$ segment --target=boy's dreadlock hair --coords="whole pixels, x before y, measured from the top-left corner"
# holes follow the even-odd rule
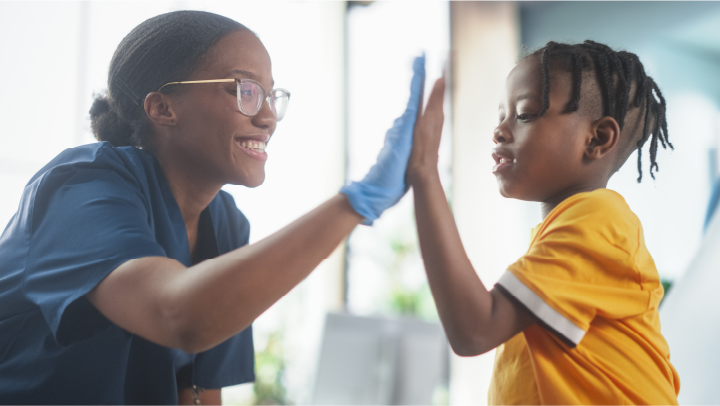
[[[549,107],[551,65],[561,67],[572,74],[572,96],[564,111],[571,112],[579,110],[583,71],[595,71],[601,99],[603,116],[611,116],[617,121],[622,131],[629,111],[640,107],[637,118],[643,120],[642,131],[627,135],[629,139],[622,141],[619,168],[636,147],[638,152],[638,184],[642,179],[642,169],[641,158],[642,148],[648,139],[652,137],[649,148],[650,158],[650,176],[655,179],[653,169],[656,173],[659,169],[656,160],[658,142],[665,148],[675,149],[668,139],[665,99],[654,80],[646,74],[644,68],[637,55],[624,51],[615,51],[606,45],[588,40],[580,44],[567,44],[551,42],[526,57],[540,57],[543,84],[542,88],[543,108],[540,115],[544,114]]]

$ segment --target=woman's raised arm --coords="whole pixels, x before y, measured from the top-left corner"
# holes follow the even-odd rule
[[[161,345],[183,349],[187,352],[200,352],[213,347],[249,326],[258,316],[305,278],[323,259],[327,258],[338,245],[363,218],[351,208],[346,195],[338,194],[291,224],[265,239],[187,268],[178,261],[162,257],[148,257],[127,261],[112,272],[88,295],[89,300],[109,319],[126,330]]]
[[[201,352],[217,345],[246,328],[262,313],[300,282],[328,256],[358,223],[371,224],[383,211],[396,203],[406,192],[405,174],[412,143],[413,130],[421,98],[424,79],[424,57],[415,59],[410,98],[407,109],[388,132],[377,162],[363,180],[343,187],[340,193],[291,224],[263,240],[187,268],[177,261],[163,257],[148,257],[127,261],[110,273],[87,297],[103,315],[122,328],[158,344],[182,349],[187,352]]]

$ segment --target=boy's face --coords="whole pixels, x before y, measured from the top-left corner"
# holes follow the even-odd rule
[[[501,196],[531,201],[550,202],[586,190],[595,179],[583,157],[592,136],[592,116],[582,112],[563,113],[572,93],[571,75],[563,71],[551,72],[550,100],[549,108],[543,116],[539,115],[543,107],[542,92],[542,76],[539,58],[527,58],[519,63],[508,75],[505,92],[499,107],[499,124],[494,132],[493,140],[496,144],[493,172],[496,176]],[[583,80],[583,91],[587,81]]]

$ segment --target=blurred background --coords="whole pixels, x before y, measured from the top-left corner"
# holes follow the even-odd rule
[[[440,162],[442,180],[468,254],[485,284],[491,287],[505,268],[525,252],[530,228],[541,221],[538,204],[500,198],[491,170],[491,135],[497,121],[497,104],[506,75],[521,55],[551,40],[577,42],[590,39],[636,53],[667,98],[670,139],[676,150],[658,152],[660,170],[654,182],[647,174],[639,185],[634,155],[611,180],[609,187],[621,193],[644,225],[646,242],[667,288],[682,279],[701,245],[706,208],[718,171],[718,144],[720,140],[720,2],[468,2],[422,1],[295,1],[0,2],[0,221],[4,226],[16,210],[25,182],[62,149],[93,142],[88,113],[94,94],[105,92],[109,62],[118,43],[134,26],[154,15],[178,9],[206,10],[234,18],[256,32],[271,54],[275,84],[293,92],[289,111],[269,144],[266,182],[258,188],[226,187],[252,223],[251,242],[262,239],[335,194],[344,182],[361,178],[374,161],[386,131],[406,107],[413,56],[427,53],[427,89],[447,65],[450,84],[446,98],[446,120]],[[418,249],[411,195],[406,197],[371,227],[359,227],[314,273],[254,322],[257,382],[224,389],[223,400],[229,404],[280,404],[343,403],[328,392],[341,372],[345,354],[355,351],[341,333],[355,331],[377,338],[357,341],[373,357],[356,371],[376,397],[349,399],[349,403],[485,404],[494,352],[468,359],[452,355],[443,340]],[[429,383],[422,400],[404,397],[401,376],[424,370]],[[439,348],[444,357],[426,355]]]

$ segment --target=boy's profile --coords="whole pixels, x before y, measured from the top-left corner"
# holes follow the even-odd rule
[[[669,359],[669,348],[659,329],[658,306],[664,292],[653,260],[645,246],[641,223],[619,194],[606,188],[609,179],[637,148],[639,170],[642,179],[640,149],[650,140],[650,174],[655,178],[657,145],[670,146],[665,117],[665,99],[636,56],[589,40],[581,44],[550,43],[520,61],[509,74],[499,110],[499,123],[493,134],[495,165],[493,169],[502,196],[540,202],[544,221],[533,230],[528,252],[509,267],[492,290],[485,288],[466,255],[439,180],[437,162],[442,120],[443,78],[436,83],[423,116],[418,121],[407,176],[413,186],[419,239],[429,282],[444,327],[453,350],[460,355],[478,355],[499,346],[489,396],[490,403],[507,404],[676,404],[680,380]]]

